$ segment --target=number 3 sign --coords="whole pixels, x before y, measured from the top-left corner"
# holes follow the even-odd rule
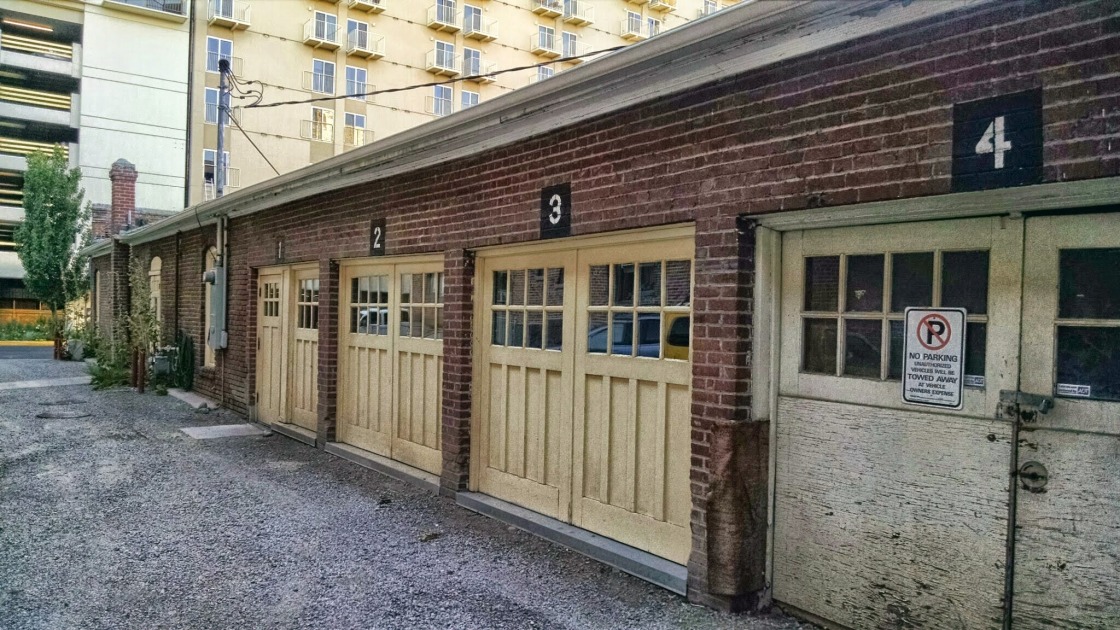
[[[958,192],[1027,185],[1041,183],[1043,159],[1042,108],[1041,88],[1022,92],[954,105],[952,180],[952,191]]]
[[[571,232],[571,221],[572,207],[570,182],[543,188],[541,192],[540,217],[540,239],[567,237]]]

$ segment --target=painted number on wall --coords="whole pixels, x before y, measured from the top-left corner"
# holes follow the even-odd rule
[[[386,247],[386,221],[383,217],[379,219],[374,219],[370,221],[370,243],[369,256],[378,256],[385,255]]]
[[[543,188],[541,193],[540,216],[540,233],[542,239],[564,237],[569,236],[571,232],[571,219],[572,213],[571,190],[569,182]]]
[[[1042,182],[1043,150],[1041,89],[1037,89],[954,105],[953,138],[952,187],[954,192],[970,191],[1035,184]]]

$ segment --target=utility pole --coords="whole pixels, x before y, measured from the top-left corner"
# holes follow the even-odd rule
[[[220,77],[219,82],[217,129],[217,146],[215,160],[215,197],[222,197],[226,184],[226,171],[227,167],[224,155],[224,147],[225,143],[224,136],[228,122],[229,102],[230,98],[229,91],[228,75],[230,71],[230,61],[224,58],[219,58],[218,63]]]

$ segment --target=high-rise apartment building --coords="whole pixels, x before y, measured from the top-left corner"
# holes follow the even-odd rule
[[[189,202],[193,204],[214,196],[217,139],[219,59],[227,58],[237,79],[264,91],[264,103],[356,94],[470,76],[454,83],[399,92],[274,107],[243,109],[247,101],[232,100],[234,119],[281,174],[548,78],[583,61],[552,61],[634,43],[713,12],[738,0],[196,0],[192,12],[195,20],[192,65]],[[228,188],[244,187],[276,175],[239,129],[231,125],[226,137]],[[512,73],[490,74],[497,70],[542,63],[547,65]]]
[[[183,203],[186,167],[188,71],[190,28],[187,0],[4,0],[0,5],[0,318],[38,318],[41,305],[23,290],[23,272],[13,243],[14,228],[23,220],[22,193],[27,154],[61,145],[72,165],[81,168],[85,199],[97,208],[109,206],[111,195],[109,169],[121,157],[137,166],[136,206],[159,210],[181,209]]]

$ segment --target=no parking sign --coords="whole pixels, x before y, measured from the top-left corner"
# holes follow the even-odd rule
[[[964,357],[966,322],[966,309],[952,308],[927,309],[909,308],[905,310],[906,324],[902,386],[903,401],[907,403],[945,408],[960,409],[963,404]]]

